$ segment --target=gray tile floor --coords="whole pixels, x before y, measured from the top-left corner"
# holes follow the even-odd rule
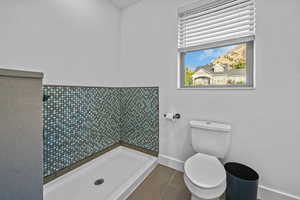
[[[185,185],[183,178],[183,173],[167,167],[160,165],[158,165],[152,172],[144,181],[131,195],[127,200],[190,200],[191,196],[190,192],[188,190]]]

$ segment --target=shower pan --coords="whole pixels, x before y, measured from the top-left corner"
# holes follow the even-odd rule
[[[93,160],[70,172],[44,185],[44,200],[66,200],[64,199],[80,200],[84,199],[89,200],[125,200],[151,172],[157,164],[157,158],[153,156],[131,149],[121,146],[116,148]]]

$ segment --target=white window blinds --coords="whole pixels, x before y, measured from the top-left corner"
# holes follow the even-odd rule
[[[179,9],[178,36],[178,49],[184,49],[221,41],[243,38],[250,38],[254,39],[255,31],[255,4],[254,0],[215,0],[213,1],[208,1],[208,3],[196,6],[192,8],[185,8]]]

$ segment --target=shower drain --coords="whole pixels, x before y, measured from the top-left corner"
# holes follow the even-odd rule
[[[102,177],[101,179],[97,179],[94,183],[94,185],[98,185],[96,186],[103,184],[104,183],[104,179]]]

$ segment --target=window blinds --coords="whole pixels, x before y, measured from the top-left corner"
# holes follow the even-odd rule
[[[255,33],[255,4],[254,0],[215,0],[200,6],[199,5],[192,8],[183,9],[179,10],[178,33],[178,49],[184,49],[199,46],[206,44],[229,40],[235,39],[246,38],[253,41]]]

